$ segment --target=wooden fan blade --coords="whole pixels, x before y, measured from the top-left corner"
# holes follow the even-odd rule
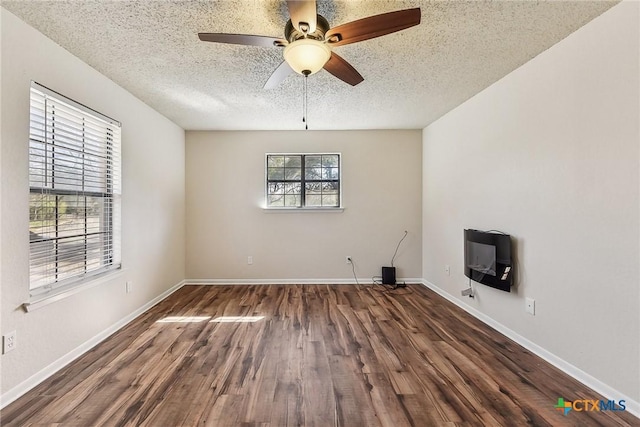
[[[268,47],[279,47],[288,44],[286,40],[273,37],[253,35],[217,33],[198,33],[198,37],[202,41],[222,43],[233,44]]]
[[[331,56],[327,63],[324,65],[324,69],[336,77],[353,86],[361,83],[364,79],[354,67],[352,66],[345,60],[334,52],[332,52]]]
[[[381,36],[402,30],[419,24],[421,19],[421,11],[419,7],[412,9],[408,9],[372,16],[340,25],[327,31],[325,38],[330,45],[337,46],[349,44]]]
[[[312,33],[316,31],[317,16],[316,1],[314,0],[289,0],[287,2],[292,24],[298,30],[304,33]]]
[[[286,61],[283,61],[274,71],[265,84],[263,89],[272,89],[278,86],[287,77],[295,71],[291,68]]]

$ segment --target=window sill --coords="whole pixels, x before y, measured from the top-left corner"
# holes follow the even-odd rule
[[[262,207],[263,211],[267,213],[291,213],[306,212],[304,213],[313,212],[319,212],[326,213],[330,212],[339,213],[343,212],[345,208],[343,207],[334,208],[326,207]]]
[[[72,287],[62,288],[57,291],[53,291],[49,294],[43,295],[38,295],[30,298],[28,302],[22,304],[22,308],[27,312],[31,312],[38,309],[76,294],[83,291],[97,286],[121,276],[123,272],[122,267],[93,277]]]

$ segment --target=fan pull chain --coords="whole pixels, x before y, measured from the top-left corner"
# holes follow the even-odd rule
[[[305,86],[304,90],[305,94],[304,93],[305,101],[304,99],[305,119],[305,130],[308,130],[308,75],[305,75]]]
[[[306,70],[302,72],[305,78],[304,77],[303,96],[303,118],[302,120],[304,124],[305,122],[305,130],[308,130],[308,76],[310,72]]]

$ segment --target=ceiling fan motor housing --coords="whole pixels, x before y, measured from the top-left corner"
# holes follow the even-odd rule
[[[324,41],[324,35],[330,28],[328,21],[323,17],[321,15],[317,15],[316,30],[312,33],[307,33],[300,31],[294,27],[294,26],[290,18],[286,24],[284,33],[285,37],[289,43],[296,41],[301,39],[308,38],[320,41]]]

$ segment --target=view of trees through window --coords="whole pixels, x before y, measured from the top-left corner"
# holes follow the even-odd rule
[[[267,159],[267,207],[340,207],[340,154],[268,154]]]
[[[30,198],[30,219],[29,217],[31,268],[31,287],[36,288],[46,284],[52,274],[56,274],[59,281],[99,268],[108,260],[102,259],[107,255],[103,253],[104,235],[101,231],[106,218],[103,199],[96,197],[88,197],[77,195],[58,195],[42,193],[31,193]]]

